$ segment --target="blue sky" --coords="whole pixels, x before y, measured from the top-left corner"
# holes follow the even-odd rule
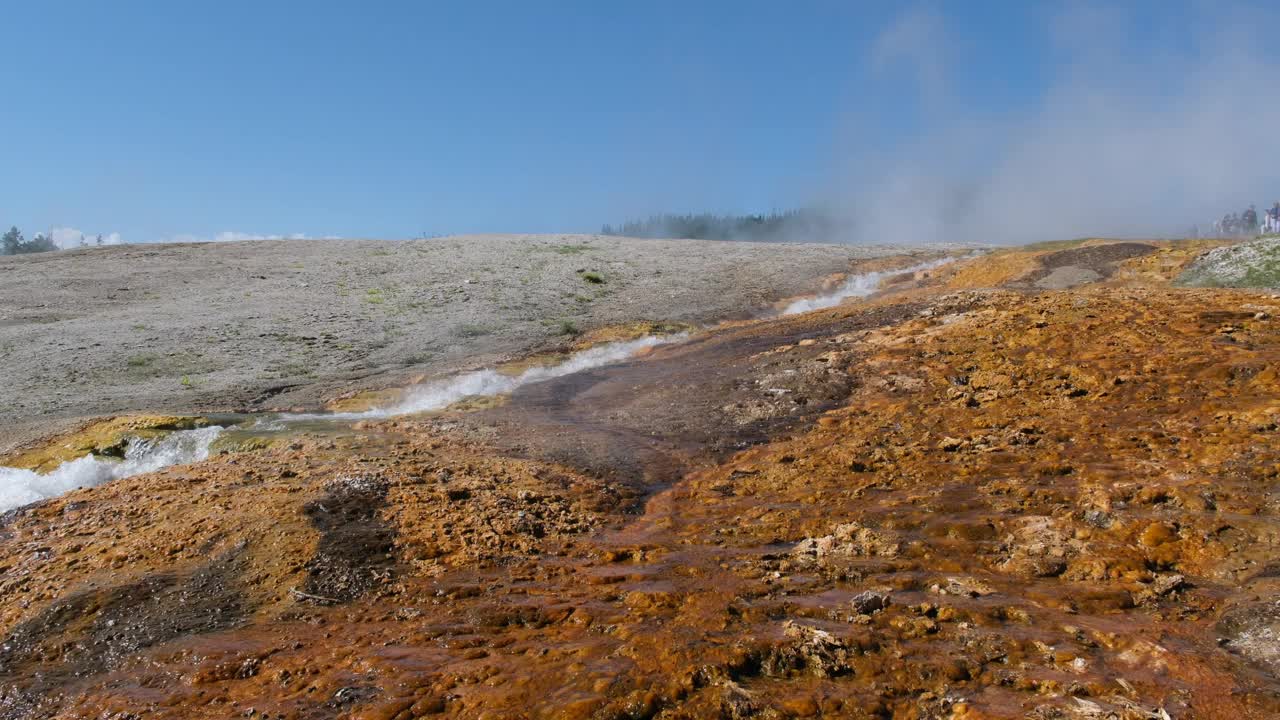
[[[1277,66],[1274,47],[1237,38],[1276,20],[1258,6],[1137,2],[1122,9],[1053,3],[954,2],[911,6],[846,2],[460,2],[294,3],[5,2],[0,7],[11,62],[1,64],[0,222],[35,231],[59,225],[141,241],[223,234],[406,237],[424,233],[594,231],[600,224],[661,211],[753,211],[825,202],[895,218],[912,211],[898,207],[958,193],[952,185],[979,178],[986,207],[998,208],[1029,183],[1016,170],[1071,142],[1107,158],[1112,132],[1160,120],[1200,95],[1196,87],[1249,86]],[[1082,91],[1114,93],[1126,111],[1081,135],[1045,120],[1055,102],[1075,113]],[[1227,197],[1264,203],[1271,178],[1263,172],[1240,180],[1218,168],[1212,187],[1177,188],[1213,212]],[[1242,119],[1197,118],[1150,150],[1161,157],[1204,133],[1231,132]],[[1241,50],[1193,87],[1186,78],[1222,45]],[[1098,216],[1127,230],[1147,221],[1106,206]],[[1091,183],[1083,170],[1051,185],[1055,194]],[[1176,174],[1206,161],[1200,156],[1172,168]],[[1084,114],[1072,126],[1090,126],[1099,115]],[[979,230],[992,213],[984,210],[970,223]],[[1165,194],[1170,180],[1162,176],[1151,183]],[[1225,151],[1209,148],[1210,164]]]

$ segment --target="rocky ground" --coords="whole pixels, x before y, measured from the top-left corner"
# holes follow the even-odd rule
[[[343,433],[303,433],[274,445],[72,493],[0,518],[0,717],[119,718],[928,718],[1271,718],[1280,715],[1279,503],[1273,488],[1280,477],[1280,297],[1270,291],[1178,288],[1169,284],[1205,247],[1191,244],[1090,243],[1011,251],[890,280],[884,292],[868,300],[795,317],[727,324],[631,361],[520,389],[503,403],[415,418],[360,423]]]
[[[1270,288],[1280,287],[1280,237],[1271,236],[1214,249],[1197,258],[1178,279],[1179,284],[1186,286],[1203,287],[1247,287]]]
[[[903,251],[884,247],[636,240],[584,235],[488,235],[412,241],[265,241],[195,244],[112,246],[0,259],[0,451],[89,416],[134,411],[222,411],[317,405],[343,393],[408,383],[411,378],[475,366],[554,347],[595,328],[646,320],[698,323],[749,314],[780,299],[818,290],[827,276],[848,271],[852,261]]]

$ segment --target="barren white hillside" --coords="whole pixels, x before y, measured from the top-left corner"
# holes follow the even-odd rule
[[[786,297],[816,291],[825,276],[846,271],[855,259],[900,252],[902,248],[643,240],[579,235],[485,235],[414,241],[270,241],[104,247],[0,259],[0,449],[75,418],[132,411],[212,411],[315,404],[345,390],[404,382],[408,377],[484,365],[506,357],[561,345],[574,333],[637,320],[699,322],[747,313]]]

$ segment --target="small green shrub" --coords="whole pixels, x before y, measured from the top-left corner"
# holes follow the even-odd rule
[[[605,279],[600,273],[589,271],[581,272],[582,279],[588,283],[600,285],[606,283]]]
[[[473,324],[469,323],[460,325],[454,330],[455,335],[466,338],[473,337],[478,337],[487,335],[493,332],[493,328],[489,326],[481,324]]]

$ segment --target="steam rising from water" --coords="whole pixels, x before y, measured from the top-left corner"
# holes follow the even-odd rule
[[[555,378],[625,360],[644,349],[684,339],[685,334],[663,336],[648,336],[632,340],[602,344],[573,354],[557,365],[532,367],[517,375],[505,375],[491,368],[467,373],[412,387],[400,403],[360,413],[344,413],[331,416],[341,418],[376,418],[440,410],[465,399],[475,397],[489,397],[509,393],[522,386]]]
[[[942,258],[937,260],[895,270],[877,271],[851,275],[832,293],[811,298],[797,300],[788,305],[780,314],[784,316],[837,306],[847,299],[866,297],[876,292],[885,278],[935,268],[954,261],[954,258]]]
[[[1280,12],[1275,3],[1227,2],[1165,4],[1155,13],[1131,3],[1029,3],[1028,43],[1045,51],[1029,58],[1028,71],[1010,70],[993,93],[990,75],[995,62],[1013,63],[972,45],[965,32],[968,4],[927,3],[905,11],[869,46],[870,88],[890,99],[855,105],[833,154],[836,166],[824,200],[847,221],[846,240],[863,241],[1012,243],[1097,236],[1183,236],[1196,225],[1202,234],[1227,211],[1240,212],[1249,204],[1271,205],[1280,182],[1280,146],[1274,131],[1280,124],[1280,93],[1273,91],[1280,66],[1275,33]],[[1025,102],[1012,102],[1003,96],[1020,82],[1034,83],[1034,94]]]
[[[156,440],[134,440],[128,446],[123,461],[89,455],[64,463],[48,473],[0,466],[0,512],[63,494],[77,488],[94,486],[112,480],[155,471],[174,465],[197,462],[208,458],[211,445],[224,429],[218,426],[175,432]],[[329,419],[338,420],[387,417],[442,409],[467,398],[492,396],[509,393],[522,386],[621,361],[644,349],[683,339],[685,334],[664,336],[650,336],[628,341],[603,344],[571,355],[560,364],[531,368],[515,376],[488,369],[466,373],[411,388],[404,399],[397,404],[364,412],[280,416],[276,421]],[[259,430],[277,429],[275,421],[255,426]]]
[[[196,462],[208,458],[211,444],[224,429],[217,426],[175,432],[156,440],[138,439],[129,443],[123,461],[89,455],[64,463],[47,473],[9,467],[0,467],[0,512],[63,494],[77,488],[94,486],[107,481],[155,471],[173,465]]]
[[[253,426],[259,430],[286,429],[289,421],[370,419],[441,410],[469,398],[494,396],[511,393],[522,386],[556,378],[622,361],[648,348],[685,339],[688,334],[680,333],[603,344],[571,354],[564,361],[554,365],[532,367],[517,375],[509,375],[490,368],[466,373],[411,387],[401,401],[392,405],[356,413],[294,414],[280,416]],[[94,486],[112,480],[155,471],[169,466],[201,461],[209,456],[211,444],[223,430],[219,425],[175,432],[156,440],[135,440],[128,445],[125,458],[121,461],[90,455],[64,463],[49,473],[0,466],[0,512],[62,494],[77,488]],[[780,314],[789,315],[834,306],[851,297],[864,297],[876,292],[886,277],[929,269],[951,262],[953,258],[943,258],[897,270],[868,272],[850,276],[831,294],[792,302]]]

